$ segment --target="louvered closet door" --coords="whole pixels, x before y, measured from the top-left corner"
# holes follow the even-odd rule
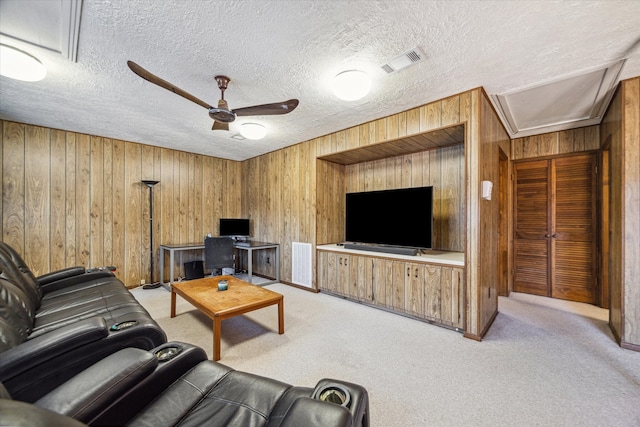
[[[595,243],[596,223],[596,199],[595,155],[590,154],[557,159],[552,162],[555,187],[555,219],[552,231],[552,268],[551,297],[589,303],[596,303],[596,247]]]
[[[543,160],[516,164],[514,168],[514,235],[514,291],[545,296],[549,296],[549,258],[550,242],[547,236],[551,224],[549,216],[549,161]]]
[[[595,243],[596,215],[595,197],[596,193],[595,155],[587,154],[547,160],[518,163],[514,167],[514,291],[588,303],[596,303],[596,248]]]

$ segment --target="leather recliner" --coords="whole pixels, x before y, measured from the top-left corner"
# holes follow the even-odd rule
[[[337,380],[325,379],[318,382],[315,388],[295,387],[275,380],[244,372],[236,371],[222,364],[208,360],[203,350],[190,344],[171,342],[150,351],[130,348],[122,350],[102,360],[71,379],[29,406],[12,400],[7,392],[0,389],[0,425],[27,426],[50,425],[56,420],[74,425],[69,418],[92,426],[111,425],[150,426],[155,427],[185,425],[227,426],[231,425],[276,427],[287,426],[364,426],[369,426],[369,406],[367,391],[359,385]]]
[[[104,357],[126,347],[135,347],[148,350],[166,342],[166,334],[138,302],[120,280],[109,271],[87,272],[81,267],[67,269],[54,272],[36,278],[17,252],[7,244],[0,242],[0,380],[16,400],[34,402],[48,392]]]

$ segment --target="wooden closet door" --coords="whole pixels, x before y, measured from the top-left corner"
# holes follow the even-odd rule
[[[551,297],[594,304],[597,296],[596,287],[597,270],[596,265],[596,194],[597,189],[596,168],[596,156],[591,154],[555,159],[552,163],[552,173],[555,190],[554,217],[552,233]]]
[[[594,154],[586,154],[554,159],[517,163],[514,168],[514,291],[594,304],[597,296],[596,240],[596,158]]]
[[[514,291],[546,296],[550,294],[549,285],[549,265],[550,246],[549,231],[551,227],[549,202],[550,196],[550,172],[548,160],[519,163],[514,166]]]

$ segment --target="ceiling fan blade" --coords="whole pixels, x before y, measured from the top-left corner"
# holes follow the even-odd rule
[[[148,81],[168,90],[189,100],[205,108],[210,109],[210,105],[185,91],[155,75],[145,69],[132,61],[126,61],[130,69],[139,76]]]
[[[298,106],[299,102],[297,99],[292,99],[279,103],[266,104],[235,109],[232,111],[238,116],[272,115],[277,115],[290,113],[292,111]]]
[[[229,129],[229,124],[227,123],[223,123],[216,120],[214,120],[212,128],[212,130],[219,130],[228,131]]]

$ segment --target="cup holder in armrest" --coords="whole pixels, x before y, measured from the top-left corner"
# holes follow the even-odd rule
[[[159,362],[165,362],[170,360],[174,358],[182,352],[182,347],[171,345],[169,346],[163,347],[154,352],[154,354],[157,358]]]
[[[125,321],[113,324],[110,328],[111,331],[120,331],[128,328],[138,324],[138,320],[131,320],[129,321]]]
[[[333,383],[328,383],[314,391],[312,398],[322,401],[333,403],[348,408],[350,407],[351,400],[351,396],[348,390],[337,384]]]

